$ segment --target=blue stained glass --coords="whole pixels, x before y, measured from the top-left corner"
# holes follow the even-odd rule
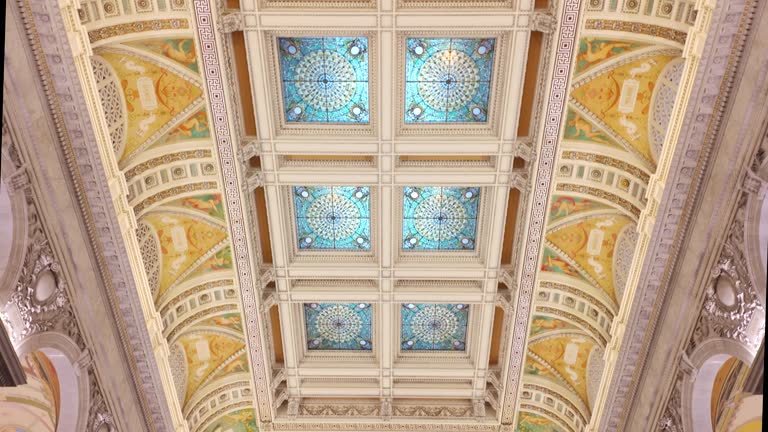
[[[476,237],[478,210],[480,198],[480,187],[404,187],[403,192],[403,241],[402,246],[404,250],[474,250]]]
[[[401,350],[431,350],[454,351],[464,351],[466,346],[466,336],[469,306],[465,304],[432,304],[409,303],[401,305]]]
[[[430,38],[423,39],[407,38],[406,43],[405,123],[486,123],[495,48],[495,38],[480,39]]]
[[[368,40],[364,37],[318,37],[314,38],[278,38],[282,87],[286,122],[350,123],[367,124],[370,120],[368,73]]]
[[[358,186],[294,186],[293,191],[298,243],[299,249],[371,250],[370,240],[370,187]]]
[[[367,303],[305,303],[304,308],[307,345],[309,350],[359,350],[370,351],[372,347],[372,330],[371,305]]]

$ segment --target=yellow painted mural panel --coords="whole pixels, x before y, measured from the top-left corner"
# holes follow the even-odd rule
[[[579,40],[579,48],[574,73],[576,75],[598,65],[611,58],[648,46],[647,44],[635,42],[616,40],[612,40],[590,37],[586,37]]]
[[[520,411],[516,431],[517,432],[562,432],[562,429],[550,420],[542,416],[524,411]]]
[[[115,69],[119,78],[126,105],[127,117],[126,145],[122,158],[126,159],[140,146],[203,94],[198,86],[174,73],[155,64],[124,53],[102,51],[98,53]]]
[[[126,45],[148,51],[164,57],[173,61],[195,72],[199,72],[197,62],[195,45],[193,40],[188,38],[180,39],[167,39],[148,39],[126,43]]]
[[[575,197],[564,195],[554,195],[552,198],[552,204],[550,208],[549,217],[548,221],[550,224],[559,220],[577,213],[599,210],[604,210],[611,209],[611,207],[607,205],[587,198]]]
[[[224,327],[234,331],[242,333],[243,331],[242,321],[239,313],[235,312],[233,313],[227,313],[213,317],[207,319],[201,322],[201,323],[206,325]]]
[[[244,347],[244,343],[236,339],[217,334],[190,334],[182,337],[179,341],[184,348],[187,360],[187,391],[185,397],[185,402],[189,399],[205,378],[232,355]]]
[[[220,378],[228,375],[234,373],[247,372],[249,371],[247,355],[245,352],[225,364],[223,368],[213,373],[210,377],[210,381],[212,382]]]
[[[543,364],[534,358],[529,355],[526,359],[524,367],[524,373],[526,374],[548,379],[553,381],[560,382],[560,384],[564,384],[561,379]]]
[[[593,341],[586,337],[563,336],[544,340],[534,343],[529,346],[529,350],[540,357],[560,373],[577,392],[578,395],[586,404],[588,400],[587,394],[586,371],[588,356],[594,345]]]
[[[224,212],[221,194],[205,194],[203,195],[191,196],[172,201],[165,206],[178,207],[194,210],[201,213],[222,221],[224,221]]]
[[[227,237],[226,232],[220,227],[206,223],[198,219],[175,214],[157,213],[149,213],[143,219],[156,230],[161,250],[161,271],[158,292],[158,297],[166,290],[186,271],[199,259]]]
[[[652,93],[656,82],[661,72],[669,62],[680,57],[676,55],[657,55],[638,59],[604,73],[592,80],[572,90],[571,97],[577,101],[598,119],[604,123],[616,134],[628,142],[649,163],[653,162],[648,134],[648,119]]]
[[[588,142],[626,151],[626,149],[618,143],[605,132],[592,122],[571,108],[569,108],[564,131],[564,139],[567,140]]]
[[[259,430],[256,421],[255,412],[251,409],[245,409],[226,414],[209,425],[205,430],[205,432],[258,432]]]
[[[633,223],[628,217],[620,215],[611,215],[585,219],[552,232],[547,235],[547,240],[562,251],[575,262],[605,290],[612,299],[616,301],[612,267],[615,244],[619,234],[627,224]]]
[[[193,113],[164,135],[158,139],[154,145],[155,147],[184,141],[203,140],[210,138],[209,120],[205,109],[201,108]]]
[[[575,330],[578,328],[567,322],[560,319],[547,316],[537,315],[532,318],[530,335],[533,336],[551,331],[560,330]]]
[[[230,247],[226,246],[217,252],[211,257],[194,269],[184,280],[187,281],[212,272],[233,269],[233,261]]]
[[[733,432],[763,432],[762,425],[762,419],[755,419],[743,425],[737,427]]]

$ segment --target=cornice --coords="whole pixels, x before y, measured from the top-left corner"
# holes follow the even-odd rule
[[[134,382],[139,391],[145,416],[158,432],[172,430],[170,413],[164,397],[164,390],[145,322],[118,219],[118,212],[114,209],[105,169],[100,158],[94,128],[88,115],[87,103],[79,79],[71,41],[75,42],[75,50],[84,50],[87,44],[82,35],[67,29],[60,5],[42,0],[20,0],[18,4],[27,30],[27,36],[54,121],[66,164],[76,192],[80,209],[108,296],[111,308],[116,319]],[[70,39],[61,35],[72,35]]]
[[[618,318],[614,339],[622,340],[620,347],[613,346],[608,354],[609,367],[604,378],[604,405],[592,421],[593,430],[607,431],[622,430],[629,406],[636,391],[637,377],[642,370],[648,347],[647,336],[651,334],[658,316],[658,300],[665,295],[683,242],[674,240],[688,231],[692,215],[701,197],[702,182],[718,132],[747,33],[746,29],[756,4],[754,0],[719,1],[712,10],[712,2],[700,2],[699,16],[703,19],[711,18],[709,29],[694,29],[694,39],[686,49],[684,57],[701,57],[694,77],[687,77],[692,83],[689,101],[683,118],[676,124],[681,132],[673,149],[667,149],[659,164],[659,173],[651,179],[649,211],[640,219],[647,253],[641,269],[636,269],[639,275],[629,311]]]
[[[54,340],[68,341],[80,357],[72,365],[83,378],[79,380],[77,392],[81,404],[87,399],[88,406],[81,406],[77,413],[72,413],[79,427],[96,430],[106,425],[108,429],[116,428],[118,423],[113,416],[109,401],[104,391],[99,371],[91,353],[98,348],[79,318],[78,304],[73,286],[71,275],[65,267],[65,262],[59,259],[59,250],[50,233],[54,229],[44,217],[41,207],[40,194],[41,187],[30,169],[23,181],[10,182],[11,188],[10,193],[22,196],[26,210],[23,214],[26,219],[15,222],[27,224],[25,248],[23,253],[20,273],[14,283],[9,301],[5,304],[0,304],[0,317],[4,322],[0,327],[0,343],[3,355],[3,367],[12,362],[19,376],[12,375],[13,382],[5,382],[5,376],[0,377],[0,386],[27,384],[18,356],[28,353],[29,347],[44,339],[54,347],[58,347]],[[3,151],[11,156],[9,166],[21,170],[28,166],[18,146],[26,144],[11,131],[11,121],[4,105],[3,114]],[[38,280],[46,273],[53,277],[54,288],[42,302],[38,293]],[[6,334],[6,325],[12,334]],[[81,387],[83,383],[87,383],[87,388]],[[15,349],[11,342],[17,343]]]

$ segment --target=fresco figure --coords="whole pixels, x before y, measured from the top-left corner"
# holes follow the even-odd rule
[[[563,274],[570,276],[579,277],[579,273],[567,262],[557,256],[551,250],[547,249],[544,255],[544,260],[541,267],[541,271],[546,271]]]
[[[170,143],[180,140],[189,139],[206,138],[210,137],[210,134],[208,118],[205,110],[200,110],[177,126],[167,134],[164,140],[164,143]]]
[[[564,138],[583,141],[592,141],[600,144],[615,145],[613,141],[603,132],[593,126],[593,124],[572,110],[569,110],[565,129]]]
[[[566,196],[559,196],[552,204],[550,212],[550,219],[554,219],[564,217],[576,212],[587,209],[591,206],[591,201],[584,199],[576,199]]]
[[[224,217],[223,212],[222,199],[220,194],[210,194],[199,196],[186,198],[182,200],[182,206],[202,211],[207,213],[211,216],[221,219]]]
[[[632,49],[642,46],[642,44],[635,44],[627,42],[588,38],[584,38],[580,40],[580,48],[577,57],[577,61],[576,72],[583,71],[598,64],[603,61]]]
[[[194,44],[191,39],[182,39],[180,40],[159,40],[147,41],[143,43],[144,46],[169,58],[193,70],[197,71],[196,54]]]

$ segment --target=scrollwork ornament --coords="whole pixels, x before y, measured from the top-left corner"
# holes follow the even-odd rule
[[[47,239],[35,204],[27,193],[29,240],[21,272],[5,310],[16,309],[21,320],[21,327],[18,337],[24,338],[34,334],[49,331],[57,331],[70,337],[82,349],[86,348],[83,341],[68,299],[66,280],[61,266],[54,256],[50,244]]]
[[[393,410],[393,415],[405,417],[443,417],[460,418],[471,417],[473,414],[473,407],[461,407],[439,406],[422,406],[404,405],[402,406],[395,406]]]
[[[544,12],[535,12],[531,18],[531,26],[533,31],[538,31],[544,33],[552,33],[556,30],[557,24],[557,20],[552,14]]]
[[[222,33],[230,33],[243,30],[243,16],[241,12],[229,12],[221,15],[221,29]]]
[[[87,432],[115,432],[116,428],[114,423],[114,419],[109,410],[99,385],[98,380],[91,365],[88,370],[88,378],[90,390],[90,406],[87,425]]]
[[[387,398],[381,401],[381,414],[382,418],[386,421],[390,421],[392,414],[393,416],[393,408],[391,399]]]
[[[748,332],[754,313],[764,310],[750,279],[743,250],[746,195],[742,195],[740,203],[721,251],[720,256],[710,275],[710,280],[706,289],[704,301],[699,318],[686,351],[689,356],[702,342],[712,337],[728,338],[745,344],[754,349],[760,341]],[[723,301],[724,295],[729,301]]]
[[[374,417],[379,415],[380,407],[376,405],[332,404],[312,404],[310,405],[301,405],[300,410],[300,415],[304,416],[319,417]]]
[[[484,399],[474,399],[473,402],[473,415],[476,417],[480,418],[484,418],[486,415],[486,410],[485,403]]]
[[[681,391],[681,387],[683,379],[683,373],[679,370],[677,379],[667,402],[667,404],[663,413],[659,420],[658,426],[658,430],[662,432],[682,432],[682,416],[681,412],[682,406]]]

